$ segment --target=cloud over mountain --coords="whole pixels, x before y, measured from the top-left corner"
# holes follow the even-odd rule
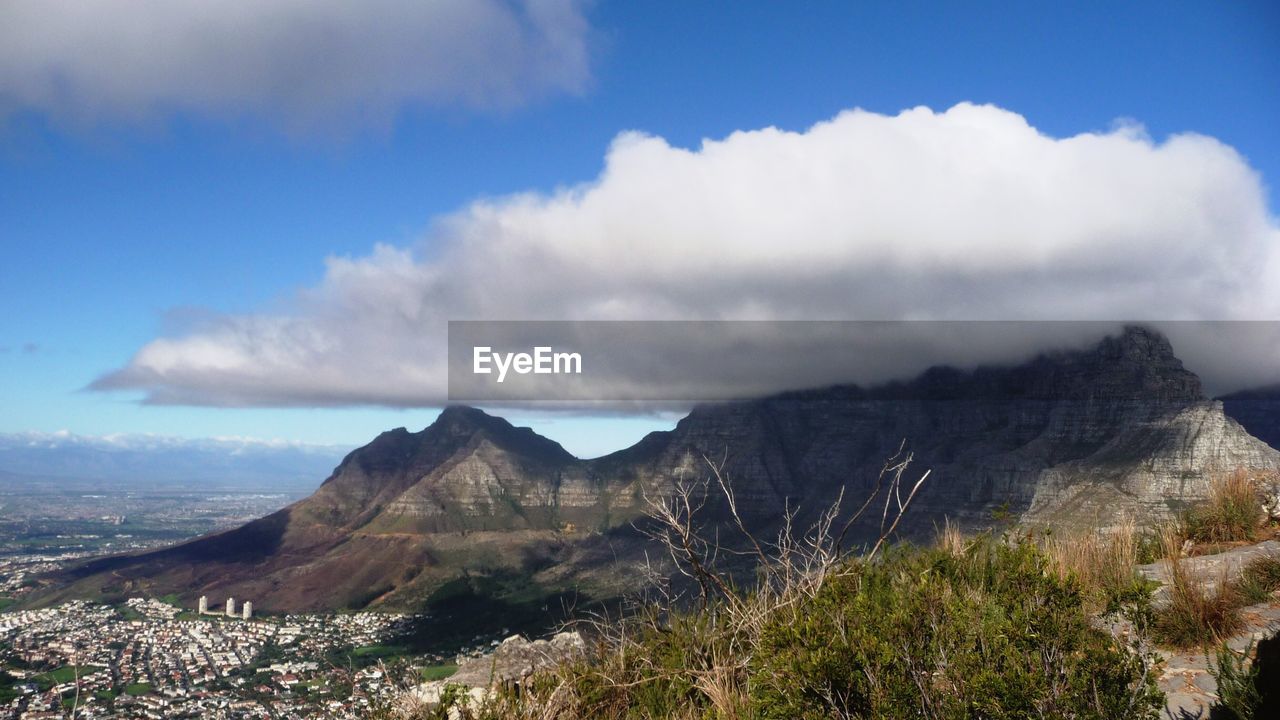
[[[262,116],[293,131],[387,124],[406,106],[512,107],[548,94],[582,92],[589,78],[589,26],[578,0],[366,0],[358,3],[339,0],[131,0],[13,0],[0,7],[0,111],[35,110],[69,122],[130,121],[173,111],[198,113],[220,117]]]
[[[623,133],[612,143],[598,178],[568,189],[479,201],[435,223],[419,248],[376,247],[366,258],[329,258],[324,282],[302,291],[286,312],[226,316],[144,345],[126,366],[97,380],[94,388],[143,390],[148,402],[229,405],[433,404],[445,397],[445,322],[450,319],[1272,319],[1280,317],[1280,230],[1266,205],[1261,178],[1237,152],[1213,138],[1187,133],[1156,142],[1133,124],[1062,138],[1048,137],[1011,110],[962,103],[942,113],[919,107],[891,117],[853,109],[798,133],[771,128],[739,132],[689,150],[641,133]]]

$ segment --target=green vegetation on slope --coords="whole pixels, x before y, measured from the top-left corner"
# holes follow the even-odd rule
[[[985,539],[958,556],[938,549],[901,548],[875,563],[850,562],[840,566],[812,597],[761,608],[757,625],[723,626],[717,606],[639,625],[629,647],[569,671],[566,678],[576,705],[573,717],[650,718],[707,714],[716,717],[795,718],[862,717],[866,718],[1073,717],[1082,718],[1155,717],[1161,704],[1149,658],[1133,653],[1090,623],[1079,582],[1053,572],[1044,553],[1032,542],[1006,543]]]
[[[522,682],[519,694],[504,690],[477,706],[461,692],[445,692],[441,704],[398,717],[503,720],[526,718],[647,720],[661,718],[748,720],[841,718],[938,719],[1001,718],[1153,719],[1161,716],[1165,700],[1156,683],[1161,663],[1150,642],[1208,648],[1239,628],[1239,607],[1271,598],[1280,585],[1280,558],[1254,558],[1237,577],[1200,578],[1182,565],[1187,545],[1233,543],[1259,537],[1265,526],[1252,483],[1236,474],[1216,481],[1209,501],[1186,512],[1176,526],[1140,532],[1130,525],[1107,535],[1060,536],[1014,529],[968,537],[945,527],[934,547],[877,546],[865,557],[848,557],[832,539],[834,512],[804,534],[764,544],[746,536],[759,562],[758,583],[745,590],[715,566],[724,546],[697,536],[696,505],[675,500],[654,510],[662,529],[652,535],[691,581],[683,594],[661,584],[625,617],[593,622],[587,655],[545,669]],[[1216,665],[1223,698],[1212,716],[1256,720],[1268,687],[1278,686],[1262,656],[1252,666],[1225,650]],[[1136,565],[1158,555],[1169,561],[1168,602],[1157,607],[1151,599],[1155,584],[1139,575]],[[466,602],[476,587],[450,586],[437,600]],[[1117,619],[1126,621],[1133,634],[1109,630]],[[901,497],[894,478],[890,497]],[[896,522],[890,513],[887,538]]]
[[[603,633],[588,656],[534,676],[517,695],[504,695],[485,705],[464,707],[459,695],[452,710],[465,718],[614,718],[618,719],[699,718],[747,719],[906,718],[1157,718],[1163,706],[1153,654],[1127,645],[1096,625],[1086,590],[1073,572],[1060,570],[1035,538],[985,536],[971,539],[960,547],[899,547],[874,560],[845,559],[827,565],[819,582],[796,578],[793,586],[716,595],[685,610],[655,602],[626,619],[597,627]],[[1140,611],[1150,595],[1143,595],[1122,612]],[[448,706],[430,710],[443,718]]]
[[[454,664],[442,664],[438,665],[420,668],[419,673],[422,681],[427,682],[445,679],[455,674],[458,669],[458,665]]]
[[[526,574],[496,572],[485,576],[470,574],[447,582],[430,595],[420,610],[425,614],[399,642],[407,645],[410,652],[454,652],[473,643],[477,637],[487,638],[506,633],[520,633],[532,636],[541,635],[557,627],[567,619],[573,609],[580,611],[594,606],[592,599],[580,593],[554,591],[539,585]]]
[[[1243,654],[1237,654],[1224,644],[1220,645],[1211,671],[1217,682],[1219,699],[1212,709],[1211,716],[1214,720],[1264,720],[1280,716],[1280,631],[1276,631],[1257,644],[1251,643]]]
[[[737,517],[731,486],[713,464],[712,472],[749,551],[757,560],[757,583],[745,590],[719,565],[724,547],[719,529],[711,538],[700,536],[700,488],[678,486],[674,498],[652,506],[653,538],[690,582],[686,592],[662,583],[626,617],[595,621],[587,655],[545,669],[523,682],[519,693],[502,692],[477,708],[456,692],[411,717],[530,718],[648,720],[662,718],[745,720],[852,718],[1003,719],[1049,717],[1099,720],[1157,718],[1164,700],[1156,684],[1158,659],[1146,645],[1128,645],[1098,620],[1121,614],[1142,629],[1150,616],[1151,588],[1136,577],[1133,562],[1140,546],[1131,532],[1122,542],[1101,542],[1083,552],[1035,535],[991,532],[970,539],[946,529],[933,547],[886,544],[928,472],[910,486],[902,481],[912,456],[891,458],[881,475],[885,493],[899,502],[886,515],[880,540],[862,557],[842,553],[836,504],[808,530],[782,533],[772,544],[756,540]]]

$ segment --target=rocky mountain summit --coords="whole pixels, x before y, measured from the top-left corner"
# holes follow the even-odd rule
[[[1155,522],[1204,497],[1211,476],[1241,468],[1280,469],[1280,452],[1254,437],[1224,412],[1223,403],[1205,398],[1198,378],[1181,364],[1165,337],[1135,326],[1086,350],[1044,354],[1016,367],[933,368],[914,380],[871,388],[840,386],[696,408],[671,431],[652,433],[630,448],[593,460],[578,460],[554,442],[473,408],[449,407],[423,431],[390,430],[347,456],[312,496],[247,526],[157,552],[95,561],[76,570],[58,596],[142,591],[248,598],[265,610],[298,610],[370,605],[409,607],[456,578],[519,573],[546,587],[586,587],[598,597],[642,580],[631,564],[642,552],[643,539],[632,528],[650,499],[670,492],[674,483],[707,477],[706,457],[722,461],[746,523],[766,536],[775,528],[785,507],[800,508],[801,521],[829,505],[840,492],[859,501],[871,493],[880,465],[905,442],[915,458],[911,472],[933,471],[900,531],[906,537],[931,535],[945,520],[967,528],[989,525],[995,515],[1037,524],[1106,526],[1129,514],[1140,523]],[[705,508],[709,521],[727,518],[726,507],[713,496]],[[853,529],[855,541],[875,531],[879,514]]]

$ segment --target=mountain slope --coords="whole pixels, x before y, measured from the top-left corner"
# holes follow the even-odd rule
[[[471,408],[449,408],[431,426],[416,434],[399,429],[382,433],[371,443],[350,453],[313,495],[267,517],[233,530],[139,556],[105,558],[73,570],[74,585],[57,595],[176,591],[186,596],[205,594],[253,599],[259,608],[300,610],[362,605],[419,577],[434,578],[433,568],[444,564],[445,580],[469,563],[501,565],[505,547],[513,543],[531,548],[541,540],[554,544],[554,533],[519,531],[549,528],[554,511],[538,502],[576,460],[554,442]],[[476,532],[501,528],[503,533]]]
[[[751,401],[697,407],[671,431],[653,433],[633,447],[596,460],[578,461],[553,442],[472,408],[451,407],[423,432],[389,431],[347,456],[313,496],[242,528],[147,555],[99,560],[77,569],[57,596],[148,591],[251,599],[263,610],[297,610],[363,605],[408,606],[458,577],[519,576],[546,588],[578,586],[599,597],[639,583],[643,543],[630,527],[643,513],[646,498],[668,493],[674,481],[706,477],[706,457],[722,459],[747,523],[766,536],[775,529],[785,507],[799,507],[801,521],[825,507],[844,489],[847,498],[860,500],[870,492],[880,465],[907,439],[918,471],[934,470],[902,530],[907,537],[927,535],[946,519],[967,527],[987,524],[997,510],[1032,523],[1106,526],[1128,513],[1142,523],[1159,519],[1204,496],[1211,475],[1240,467],[1280,469],[1280,453],[1251,436],[1202,393],[1198,378],[1183,367],[1164,338],[1138,327],[1085,351],[1045,355],[1016,368],[934,369],[910,382],[867,389],[849,386],[789,393]],[[714,499],[705,507],[708,519],[726,519],[725,506]],[[873,534],[879,515],[853,530],[854,540]]]

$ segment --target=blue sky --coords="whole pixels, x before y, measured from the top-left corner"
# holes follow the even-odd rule
[[[444,100],[394,102],[386,122],[321,121],[322,129],[298,128],[252,102],[111,114],[39,102],[13,90],[13,74],[0,76],[0,240],[0,283],[6,308],[0,322],[0,432],[71,430],[78,433],[149,432],[190,436],[233,435],[356,444],[393,425],[419,429],[435,416],[432,408],[338,407],[281,409],[140,404],[141,392],[85,391],[94,379],[128,364],[139,349],[208,315],[270,313],[326,279],[326,256],[368,257],[377,242],[430,255],[433,223],[479,199],[576,185],[598,177],[613,139],[622,131],[639,130],[679,148],[769,126],[799,132],[854,107],[889,116],[919,105],[941,112],[961,102],[994,105],[1024,117],[1038,132],[1057,138],[1110,129],[1122,118],[1140,123],[1157,143],[1174,133],[1196,132],[1231,146],[1262,179],[1265,204],[1274,219],[1280,163],[1280,11],[1274,3],[815,3],[599,3],[585,8],[586,81],[491,107]],[[669,419],[573,417],[532,413],[520,417],[584,455],[622,446]]]

